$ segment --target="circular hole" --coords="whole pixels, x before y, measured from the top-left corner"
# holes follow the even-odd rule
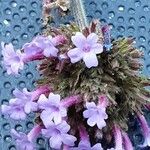
[[[12,42],[12,44],[16,46],[16,44],[17,46],[19,42],[18,39],[13,39]]]
[[[147,39],[143,36],[140,36],[139,39],[140,42],[144,43],[146,40]]]
[[[32,79],[33,78],[33,74],[31,72],[27,72],[29,73],[26,73],[26,77],[29,79]]]
[[[23,24],[27,24],[29,22],[28,18],[24,17],[26,18],[22,18],[22,20],[21,20]]]
[[[16,150],[16,147],[15,146],[11,146],[10,145],[9,150]]]
[[[89,3],[91,4],[89,4],[91,8],[94,8],[95,9],[97,5],[93,0],[92,2]]]
[[[122,12],[126,9],[125,8],[123,5],[119,5],[121,6],[118,6],[118,10],[121,12]]]
[[[128,12],[130,13],[128,14],[135,14],[135,10],[133,8],[129,8]]]
[[[21,30],[21,26],[19,25],[15,25],[14,28],[14,30],[18,32],[19,31]]]
[[[25,12],[27,10],[25,6],[20,6],[19,8],[20,12]]]
[[[16,7],[17,6],[17,2],[15,1],[11,1],[10,4],[12,7]]]
[[[37,8],[38,7],[38,3],[36,2],[32,2],[31,5],[33,8]]]
[[[115,13],[112,11],[111,10],[108,14],[110,20],[111,19],[115,17]]]
[[[103,2],[101,6],[102,6],[102,9],[107,9],[108,7],[108,3],[107,2]]]
[[[28,31],[31,33],[33,33],[35,30],[34,26],[30,25],[29,27],[28,25]]]
[[[19,84],[20,89],[21,88],[25,88],[26,85],[24,81],[20,81]]]
[[[146,18],[147,17],[143,16],[141,17],[140,18],[141,23],[142,22],[146,22]]]
[[[138,31],[142,33],[146,31],[146,28],[143,26],[139,26],[138,29]]]
[[[6,8],[4,11],[6,15],[10,15],[12,13],[10,8]]]
[[[4,84],[4,88],[8,89],[11,88],[11,83],[9,82],[5,82]]]
[[[9,38],[7,37],[10,37],[11,33],[10,31],[6,31],[5,36],[5,37]]]
[[[6,123],[3,125],[3,129],[6,130],[10,130],[11,127],[9,123]]]
[[[133,33],[135,30],[135,28],[131,26],[132,27],[128,27],[128,32]]]
[[[12,137],[10,135],[6,135],[4,138],[4,141],[10,143],[12,141]]]
[[[6,99],[3,99],[1,102],[2,105],[8,105],[9,103],[10,102]]]
[[[32,11],[29,12],[29,14],[31,17],[35,17],[36,16],[36,12],[32,10]]]
[[[25,33],[24,32],[21,36],[21,37],[23,40],[27,40],[28,39],[28,35]]]
[[[121,26],[118,26],[117,30],[122,33],[125,32],[125,27]]]
[[[42,138],[38,138],[37,140],[37,144],[42,145],[46,144],[45,143],[44,139]]]
[[[143,10],[146,12],[150,11],[149,10],[149,6],[147,5],[145,6],[143,6]]]
[[[14,13],[13,15],[13,19],[19,19],[20,17],[21,16],[17,13]]]
[[[129,18],[130,25],[131,23],[132,25],[135,24],[136,21],[135,18],[131,18],[133,17]]]
[[[22,125],[19,124],[15,126],[15,130],[18,131],[22,131],[23,129]]]
[[[32,129],[34,127],[34,123],[32,122],[28,122],[26,126],[28,127],[26,128]]]
[[[137,7],[141,6],[141,1],[139,0],[135,0],[135,7]]]

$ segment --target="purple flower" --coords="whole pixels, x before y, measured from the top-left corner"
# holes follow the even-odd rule
[[[42,94],[39,98],[38,102],[39,108],[43,110],[40,117],[41,117],[42,120],[44,124],[45,125],[49,124],[50,121],[54,120],[55,124],[59,124],[62,120],[62,118],[67,116],[67,111],[65,107],[64,107],[60,101],[61,100],[60,95],[56,94],[50,93],[48,98],[44,97],[46,96]]]
[[[3,114],[7,114],[11,116],[10,117],[16,120],[20,119],[24,119],[26,118],[26,114],[28,114],[33,111],[37,111],[38,107],[38,104],[32,100],[35,100],[35,95],[37,98],[37,91],[33,92],[28,92],[26,88],[24,88],[22,92],[20,90],[16,89],[13,92],[13,93],[15,97],[15,98],[10,100],[8,106],[6,105],[2,105],[1,108]]]
[[[17,133],[13,128],[11,131],[12,136],[15,138],[17,148],[20,150],[36,150],[35,145],[34,147],[33,141],[39,134],[41,131],[41,127],[37,125],[37,126],[34,127],[28,134],[27,136],[26,134],[21,132],[19,133]]]
[[[89,126],[94,127],[92,126],[97,125],[99,129],[101,129],[106,126],[105,118],[106,120],[108,117],[106,113],[106,107],[103,107],[105,106],[98,104],[100,105],[95,106],[97,105],[93,102],[87,102],[86,105],[87,111],[86,109],[83,113],[84,118],[88,118],[87,123]]]
[[[57,41],[52,38],[51,36],[46,37],[44,36],[37,36],[31,43],[25,44],[23,48],[24,48],[24,53],[25,53],[27,57],[26,59],[28,60],[32,55],[32,57],[37,55],[41,54],[47,57],[54,56],[52,57],[56,57],[58,52],[58,50],[55,46],[57,45],[55,45]],[[54,42],[52,41],[54,40]]]
[[[15,52],[13,45],[11,43],[6,45],[2,42],[1,44],[2,48],[2,52],[3,58],[4,59],[3,62],[4,65],[7,70],[7,73],[10,74],[18,74],[19,70],[22,70],[24,66],[23,57],[23,55],[20,50],[18,50]]]
[[[128,133],[122,132],[123,142],[124,140],[123,144],[124,142],[124,146],[125,150],[133,150],[133,146],[127,134]]]
[[[138,118],[142,128],[143,133],[145,140],[142,146],[141,144],[140,147],[145,147],[150,146],[150,129],[146,120],[144,116],[140,114],[138,114]]]
[[[70,146],[74,146],[74,142],[76,141],[76,138],[73,136],[66,133],[70,130],[70,126],[65,122],[67,121],[62,121],[61,123],[57,125],[52,122],[48,122],[50,123],[46,125],[46,129],[42,129],[42,134],[47,138],[49,138],[49,143],[51,148],[57,149],[61,149],[62,144],[64,144]]]
[[[76,148],[71,148],[71,150],[103,150],[103,149],[100,143],[95,144],[94,146],[91,146],[90,142],[85,140],[81,140],[83,141],[80,141],[78,147]]]
[[[124,150],[123,145],[123,141],[121,131],[119,127],[120,126],[114,125],[114,129],[113,133],[114,131],[115,144],[115,148],[107,149],[110,150]]]
[[[26,118],[26,114],[24,110],[24,103],[23,105],[22,100],[14,99],[10,99],[8,107],[7,105],[2,105],[1,108],[2,114],[6,115],[6,114],[10,115],[11,118],[16,120],[20,120],[20,119],[24,120]]]
[[[98,60],[96,56],[96,54],[99,54],[103,52],[103,47],[102,45],[98,43],[98,35],[94,34],[96,33],[91,33],[87,38],[82,34],[83,33],[77,32],[75,36],[72,36],[72,40],[73,44],[77,47],[73,49],[71,49],[68,53],[68,55],[71,60],[72,63],[75,63],[81,60],[82,58],[83,60],[88,68],[89,68],[93,67],[98,66]]]

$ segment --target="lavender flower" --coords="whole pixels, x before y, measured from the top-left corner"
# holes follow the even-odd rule
[[[39,134],[41,131],[41,127],[37,125],[37,126],[34,127],[28,134],[27,136],[26,134],[21,132],[19,133],[18,133],[13,129],[12,128],[11,132],[16,141],[16,145],[18,150],[36,150],[35,145],[34,147],[33,141]]]
[[[3,62],[4,65],[7,70],[7,72],[9,75],[12,74],[18,74],[19,70],[22,70],[24,66],[23,57],[23,55],[20,50],[18,50],[15,52],[13,45],[11,43],[6,45],[2,42],[1,44],[2,48],[2,53],[4,61]]]
[[[143,133],[145,140],[142,146],[141,144],[140,147],[145,147],[150,146],[150,129],[146,120],[144,116],[140,114],[138,114],[138,118],[142,128]]]
[[[94,67],[98,66],[98,60],[96,56],[96,54],[99,54],[103,52],[103,47],[102,45],[98,43],[98,35],[94,34],[96,33],[91,33],[87,38],[82,34],[83,33],[77,32],[75,36],[72,36],[72,40],[73,44],[77,47],[75,48],[70,50],[68,53],[69,58],[70,58],[72,63],[75,63],[81,60],[82,58],[88,68]]]
[[[48,98],[44,97],[46,96],[42,94],[39,98],[38,102],[39,108],[43,110],[40,117],[41,117],[42,120],[44,124],[45,125],[49,124],[50,121],[54,120],[55,123],[58,124],[62,121],[62,117],[66,117],[67,115],[67,111],[65,107],[60,103],[61,97],[60,99],[60,95],[56,94],[50,93]]]
[[[24,110],[24,103],[23,105],[22,100],[15,99],[11,99],[9,102],[9,103],[8,107],[7,105],[2,105],[1,108],[2,114],[7,115],[7,114],[11,116],[9,117],[16,120],[21,120],[19,119],[24,120],[26,118],[26,114]]]
[[[120,128],[116,125],[114,125],[114,132],[115,144],[115,148],[107,149],[110,150],[124,150],[123,145],[123,141],[121,132]]]
[[[76,141],[76,138],[73,136],[66,133],[70,130],[70,126],[65,122],[67,121],[62,121],[61,123],[57,125],[52,122],[48,122],[50,123],[46,125],[46,129],[42,129],[42,133],[45,137],[50,138],[49,141],[50,147],[54,148],[55,149],[61,149],[62,144],[64,144],[70,146],[74,146],[74,142]]]
[[[55,46],[57,45],[55,44],[61,43],[58,40],[61,40],[57,38],[57,40],[56,39],[51,37],[51,36],[46,37],[42,36],[38,36],[30,43],[25,44],[23,48],[27,58],[26,59],[27,61],[30,57],[31,60],[31,56],[33,57],[37,57],[35,56],[40,54],[45,56],[48,57],[52,56],[55,57],[57,56],[58,50]],[[61,37],[60,37],[61,39],[63,38]]]
[[[87,123],[89,126],[94,127],[92,126],[97,125],[99,129],[101,129],[106,126],[105,118],[106,120],[108,117],[106,113],[106,107],[103,107],[105,106],[98,104],[100,105],[95,106],[97,105],[93,102],[87,102],[86,105],[87,111],[86,109],[83,113],[84,118],[88,118]]]
[[[32,92],[28,92],[26,88],[23,89],[23,91],[21,91],[17,89],[14,90],[13,93],[15,97],[15,98],[10,100],[8,106],[6,105],[2,105],[1,108],[3,114],[7,114],[11,116],[10,117],[16,120],[21,119],[25,119],[27,114],[28,114],[33,111],[37,111],[38,107],[38,105],[35,101],[41,94],[49,91],[49,88],[47,86],[43,86],[41,87],[40,87],[36,90]]]
[[[124,142],[124,146],[125,150],[133,150],[133,147],[131,142],[127,134],[128,133],[122,132],[123,140]]]

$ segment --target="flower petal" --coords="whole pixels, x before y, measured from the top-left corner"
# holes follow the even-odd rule
[[[75,48],[70,50],[69,50],[67,54],[69,55],[67,56],[71,59],[71,63],[75,63],[81,60],[83,56],[83,54],[81,50],[77,48]]]
[[[49,139],[49,143],[51,147],[52,148],[56,149],[60,149],[62,144],[62,140],[60,136],[53,136],[55,137],[52,137]]]
[[[92,127],[96,124],[95,119],[95,118],[96,117],[92,116],[87,120],[87,124]]]
[[[98,35],[94,33],[90,33],[92,34],[88,35],[87,40],[87,42],[91,45],[96,44],[98,41]]]
[[[62,138],[63,143],[69,146],[74,146],[74,142],[77,140],[76,137],[73,136],[68,134],[64,134],[61,136]]]
[[[86,43],[86,38],[81,32],[77,32],[75,36],[71,36],[73,37],[71,39],[74,45],[79,48],[82,49],[84,44]]]
[[[91,52],[90,53],[86,53],[83,57],[83,59],[87,67],[89,68],[98,66],[98,60],[96,56],[97,55]]]
[[[99,54],[103,52],[103,48],[102,44],[97,43],[97,44],[92,45],[92,49],[91,47],[92,51],[96,54]]]

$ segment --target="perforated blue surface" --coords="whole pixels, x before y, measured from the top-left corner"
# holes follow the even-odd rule
[[[149,27],[150,19],[150,0],[85,0],[85,6],[87,14],[89,20],[92,20],[93,18],[100,19],[102,23],[107,23],[111,25],[113,37],[130,36],[135,36],[137,43],[137,47],[145,52],[144,63],[144,74],[149,75],[150,73],[150,34],[150,25]],[[37,33],[41,31],[41,0],[0,0],[0,40],[8,43],[12,42],[15,47],[19,48],[25,43],[31,40]],[[12,90],[16,87],[20,89],[26,87],[30,90],[34,88],[34,83],[39,77],[35,67],[37,66],[33,63],[29,63],[31,64],[26,65],[24,72],[23,70],[20,75],[16,77],[8,76],[2,66],[0,64],[0,100],[1,104],[7,103],[12,96]],[[15,150],[14,142],[10,134],[10,129],[14,128],[18,131],[28,132],[33,126],[33,122],[34,114],[31,114],[25,122],[15,122],[9,118],[2,116],[0,118],[0,150]],[[139,125],[133,118],[129,124],[130,128],[129,132],[133,142],[136,147],[143,142],[143,138],[139,129]],[[46,141],[41,138],[37,138],[37,150],[48,149],[45,145],[46,145]],[[60,22],[67,23],[73,18],[71,17],[60,18],[59,15],[52,25],[59,25]],[[148,119],[150,123],[150,112],[146,112],[147,119]]]

